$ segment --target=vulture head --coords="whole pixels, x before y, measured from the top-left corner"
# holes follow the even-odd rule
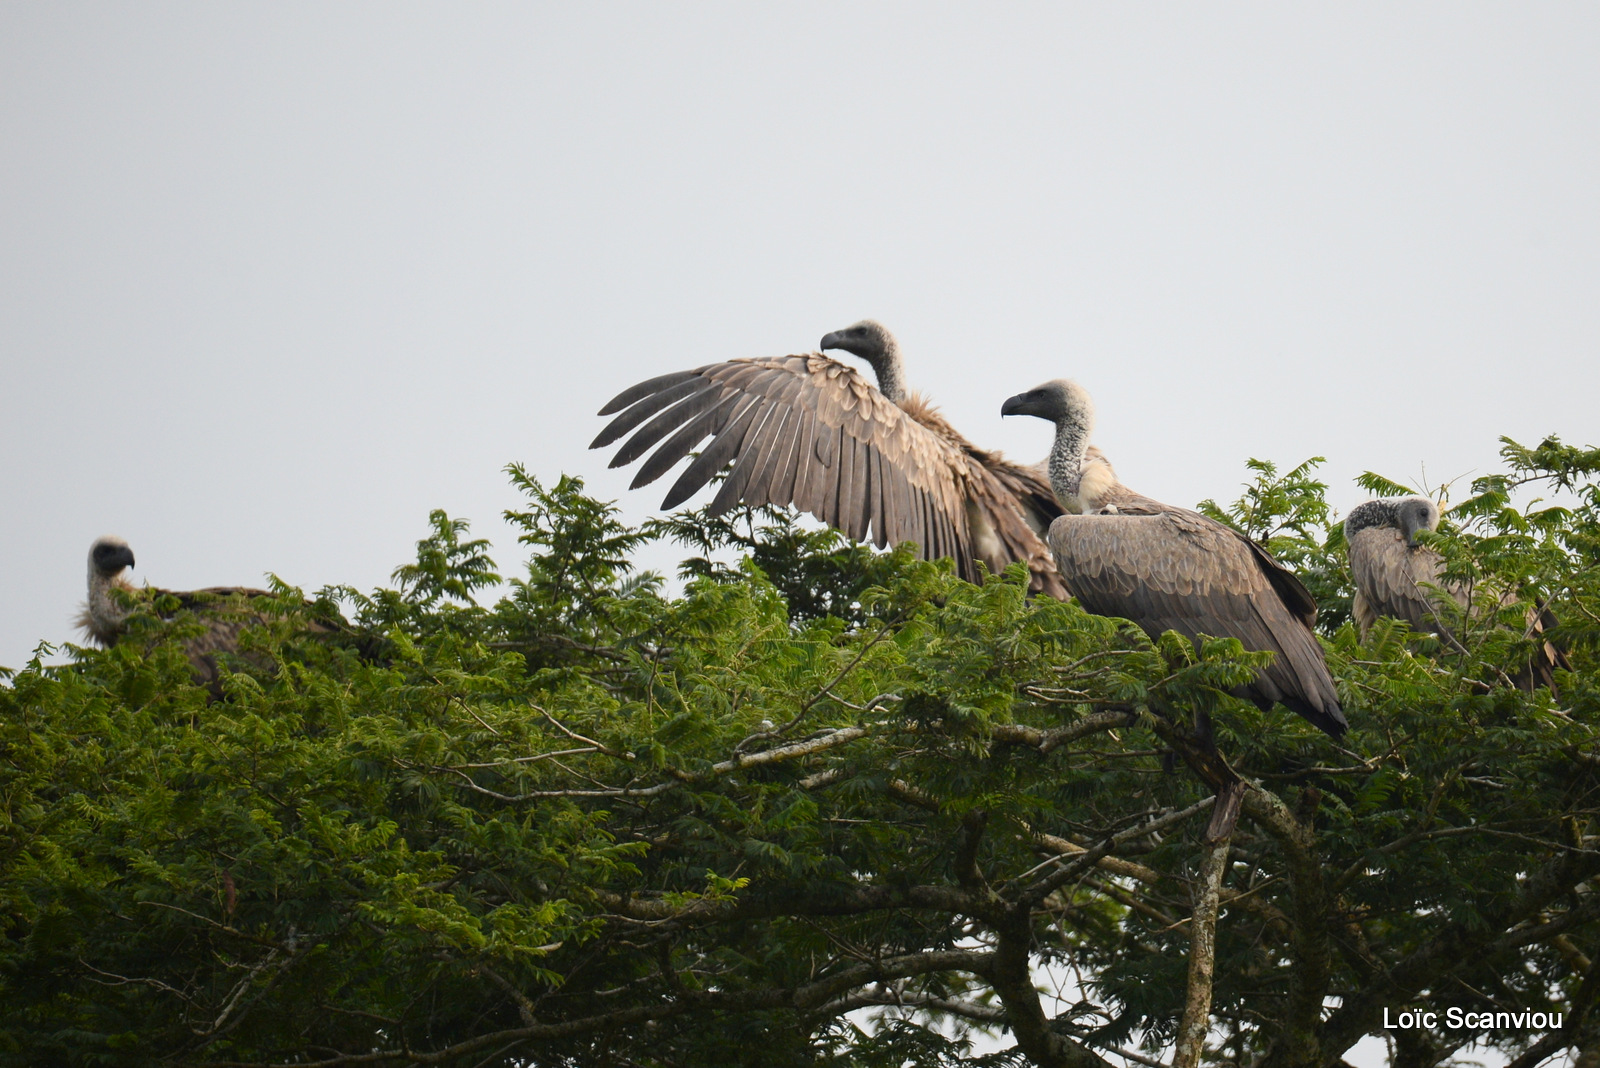
[[[112,579],[125,569],[135,565],[135,559],[132,551],[125,539],[112,535],[108,535],[95,540],[89,553],[88,562],[91,579],[97,576],[105,580]]]
[[[862,320],[846,328],[828,333],[819,341],[819,350],[842,350],[865,360],[874,370],[880,390],[886,397],[897,404],[906,399],[898,345],[894,337],[882,324],[872,320]]]
[[[1098,456],[1098,466],[1094,468],[1093,493],[1088,493],[1084,484],[1085,476],[1091,473],[1086,465],[1089,455],[1089,439],[1095,420],[1094,404],[1086,390],[1072,380],[1058,379],[1007,399],[1002,406],[1001,415],[1030,415],[1053,422],[1057,431],[1048,462],[1051,486],[1056,498],[1068,512],[1081,513],[1099,510],[1099,494],[1114,485],[1116,480],[1103,456]]]
[[[1095,416],[1094,405],[1086,390],[1075,382],[1065,379],[1057,379],[1007,399],[1002,406],[1001,416],[1020,415],[1031,415],[1060,425],[1064,423],[1080,428],[1086,434],[1092,430]]]
[[[97,539],[91,547],[88,558],[88,599],[77,623],[91,639],[102,646],[110,646],[116,641],[128,612],[111,591],[115,589],[130,591],[134,588],[121,575],[125,569],[134,566],[134,556],[125,539],[109,535]]]
[[[819,348],[824,351],[835,349],[842,350],[872,362],[879,360],[887,353],[896,349],[896,343],[891,333],[881,324],[873,320],[861,320],[853,325],[824,335],[819,344]]]
[[[1361,529],[1386,526],[1392,527],[1401,533],[1408,547],[1416,547],[1418,534],[1423,531],[1434,531],[1438,525],[1440,514],[1437,504],[1431,499],[1420,496],[1385,498],[1367,502],[1353,509],[1345,521],[1345,531],[1347,539]]]
[[[1418,532],[1425,530],[1430,532],[1436,529],[1439,521],[1439,512],[1437,504],[1429,498],[1421,497],[1408,497],[1396,503],[1396,510],[1399,527],[1406,540],[1408,546],[1416,546]]]

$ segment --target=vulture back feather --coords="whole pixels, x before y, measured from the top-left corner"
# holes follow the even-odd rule
[[[208,689],[214,699],[222,696],[221,666],[234,658],[266,671],[273,667],[271,659],[259,653],[239,653],[240,636],[246,628],[259,625],[271,618],[251,606],[256,599],[270,596],[269,591],[243,587],[212,587],[189,591],[174,591],[150,587],[136,588],[125,578],[124,571],[136,563],[128,542],[114,535],[98,538],[90,549],[88,571],[88,599],[77,621],[88,639],[102,647],[109,647],[126,637],[128,620],[138,608],[129,601],[153,601],[165,597],[176,598],[181,610],[191,612],[203,627],[199,633],[183,639],[182,646],[198,683]],[[309,629],[320,631],[325,628],[313,623]]]

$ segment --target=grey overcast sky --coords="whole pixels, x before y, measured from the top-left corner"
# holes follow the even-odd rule
[[[441,506],[493,539],[504,571],[520,557],[499,513],[517,502],[500,468],[517,459],[542,476],[578,473],[637,520],[653,512],[668,481],[636,493],[585,446],[603,423],[592,413],[620,387],[647,376],[724,358],[808,351],[826,331],[872,315],[899,333],[914,380],[972,440],[1033,460],[1047,448],[1043,423],[998,418],[1003,397],[1054,376],[1075,376],[1098,398],[1101,441],[1130,485],[1179,504],[1236,493],[1248,456],[1290,463],[1322,453],[1341,510],[1362,497],[1350,480],[1365,468],[1434,482],[1494,467],[1498,434],[1596,444],[1600,312],[1600,8],[1593,4],[798,4],[1,4],[0,22],[0,664],[19,667],[38,641],[71,639],[91,539],[116,531],[137,550],[136,580],[172,587],[259,583],[269,571],[301,586],[384,584]]]

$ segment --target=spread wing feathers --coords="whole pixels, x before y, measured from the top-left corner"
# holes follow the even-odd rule
[[[1043,536],[1052,520],[1063,512],[1049,485],[1048,474],[1008,462],[1000,454],[977,448],[960,435],[941,413],[921,395],[913,392],[900,406],[907,415],[965,459],[966,512],[972,555],[985,561],[991,573],[997,573],[1014,561],[1023,561],[1030,571],[1030,592],[1047,594],[1062,601],[1071,596],[1059,575]],[[1037,511],[1037,518],[1030,517],[1030,511]]]
[[[968,497],[1005,492],[962,448],[960,442],[925,426],[892,403],[850,367],[818,354],[727,361],[656,378],[624,390],[600,411],[615,416],[590,446],[607,446],[631,433],[608,466],[624,466],[651,451],[629,488],[649,485],[710,438],[669,490],[661,507],[675,508],[732,464],[710,507],[715,515],[741,501],[749,505],[793,505],[856,539],[883,545],[911,540],[919,545],[925,558],[954,557],[964,577],[974,579],[973,538],[967,507]],[[1014,537],[1011,526],[1027,527],[1020,517],[1011,523],[996,523],[1002,543]]]
[[[1169,509],[1153,514],[1126,514],[1136,501],[1113,515],[1065,515],[1053,522],[1048,539],[1064,582],[1091,612],[1131,619],[1153,637],[1171,629],[1191,639],[1201,634],[1238,638],[1247,650],[1275,652],[1275,659],[1242,694],[1264,708],[1279,701],[1331,735],[1339,736],[1348,728],[1320,647],[1305,618],[1305,606],[1281,594],[1277,563],[1233,530],[1195,513]]]
[[[980,459],[1021,506],[1025,521],[1041,540],[1045,537],[1053,520],[1064,512],[1051,487],[1046,462],[1025,466],[1008,461],[997,453],[982,453]]]

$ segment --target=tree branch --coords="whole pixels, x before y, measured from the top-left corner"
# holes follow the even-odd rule
[[[402,1062],[423,1065],[445,1064],[469,1054],[510,1043],[571,1038],[660,1020],[696,1011],[731,1013],[788,1009],[804,1013],[829,1003],[857,985],[948,971],[963,971],[982,976],[992,969],[992,954],[961,950],[946,950],[887,958],[856,965],[813,982],[792,987],[745,991],[680,990],[675,996],[632,1007],[557,1022],[539,1023],[483,1034],[437,1050],[387,1049],[337,1055],[313,1061],[300,1059],[278,1062],[236,1061],[197,1062],[193,1068],[340,1068],[350,1065]]]
[[[1464,921],[1452,923],[1368,984],[1360,993],[1351,996],[1322,1024],[1323,1046],[1330,1059],[1338,1056],[1366,1034],[1381,1027],[1381,1011],[1386,1006],[1406,1003],[1425,987],[1431,987],[1465,963],[1480,959],[1486,947],[1505,937],[1500,934],[1544,910],[1551,902],[1600,872],[1600,854],[1586,851],[1564,851],[1527,877],[1515,899],[1501,909],[1484,911],[1472,925]]]
[[[1227,858],[1232,835],[1223,838],[1208,848],[1201,865],[1191,923],[1191,944],[1184,1010],[1179,1027],[1172,1068],[1198,1068],[1208,1032],[1215,962],[1215,930],[1218,917],[1221,883],[1227,867]]]
[[[1293,814],[1275,793],[1254,785],[1243,797],[1242,809],[1275,840],[1283,854],[1290,884],[1293,919],[1290,932],[1290,944],[1294,959],[1281,1037],[1264,1062],[1271,1067],[1308,1068],[1318,1062],[1319,1026],[1331,972],[1328,899],[1313,832]]]

